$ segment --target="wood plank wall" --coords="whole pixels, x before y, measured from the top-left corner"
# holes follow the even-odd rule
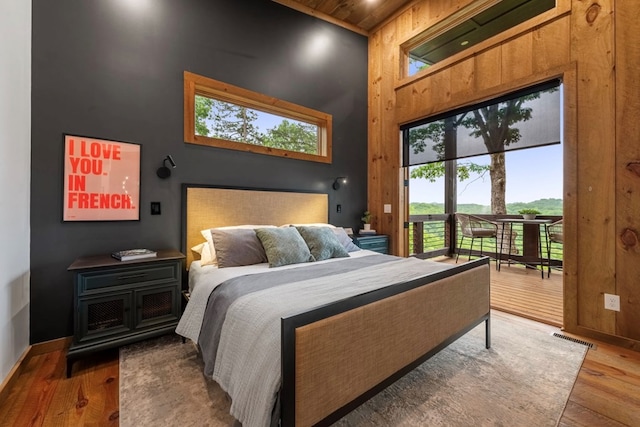
[[[369,208],[374,217],[374,228],[390,236],[392,254],[407,255],[407,231],[402,227],[407,218],[405,195],[403,191],[399,129],[401,124],[488,99],[556,77],[563,78],[564,110],[564,163],[565,268],[564,275],[565,296],[564,324],[567,331],[604,340],[640,350],[640,243],[637,238],[640,231],[640,153],[638,116],[640,112],[637,70],[640,65],[639,44],[630,42],[638,39],[634,26],[640,16],[640,3],[630,0],[557,0],[556,8],[410,77],[404,77],[402,45],[426,29],[469,4],[471,0],[416,0],[410,8],[371,33],[369,48]],[[621,313],[604,310],[604,293],[620,294]],[[383,213],[384,204],[392,204],[392,214]]]
[[[616,290],[621,299],[621,310],[616,319],[616,335],[640,340],[640,243],[638,242],[640,230],[640,82],[638,70],[640,69],[640,34],[637,29],[640,18],[640,5],[635,0],[617,0],[615,17],[616,87],[616,227],[617,242],[616,247]]]

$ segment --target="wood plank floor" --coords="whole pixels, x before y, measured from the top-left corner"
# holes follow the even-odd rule
[[[86,359],[81,359],[75,363],[72,378],[68,380],[65,375],[65,351],[59,350],[32,357],[28,360],[15,385],[5,400],[0,403],[0,426],[117,426],[119,413],[119,371],[117,350],[107,351]],[[584,426],[640,426],[640,353],[597,342],[597,347],[588,351],[559,425],[563,427]],[[492,314],[511,322],[524,322],[535,328],[551,332],[560,329],[549,324],[541,323],[525,318],[494,310]],[[527,272],[510,271],[515,275],[528,276]],[[492,271],[492,284],[497,276]],[[507,276],[503,268],[500,278]]]
[[[76,426],[119,426],[119,372],[118,349],[100,352],[92,357],[78,360],[74,365],[73,375],[70,379],[66,379],[66,350],[58,350],[34,356],[27,361],[16,383],[6,399],[0,403],[0,426],[45,426],[49,427]]]
[[[502,266],[500,271],[492,270],[491,275],[491,302],[492,308],[556,326],[562,327],[563,321],[563,284],[562,273],[552,272],[550,276],[542,278],[538,270],[528,269],[520,265],[513,265],[509,267]]]

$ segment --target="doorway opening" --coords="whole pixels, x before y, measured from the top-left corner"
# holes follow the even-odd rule
[[[447,257],[441,259],[450,262],[458,255],[461,261],[481,254],[478,243],[472,248],[470,239],[464,240],[455,213],[471,214],[495,223],[500,231],[496,237],[483,243],[482,254],[500,260],[500,271],[492,271],[492,304],[494,308],[562,326],[562,276],[555,269],[563,265],[563,244],[549,242],[547,226],[563,218],[563,150],[561,138],[562,87],[557,81],[503,97],[494,101],[412,124],[403,127],[404,160],[409,176],[408,200],[409,224],[408,254],[422,258]],[[523,220],[523,213],[527,210],[538,212],[535,221]]]

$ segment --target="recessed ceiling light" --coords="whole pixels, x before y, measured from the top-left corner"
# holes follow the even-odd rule
[[[467,40],[465,40],[460,43],[461,46],[465,46],[465,45],[469,44],[469,41]]]

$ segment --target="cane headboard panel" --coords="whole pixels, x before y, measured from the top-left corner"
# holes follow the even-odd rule
[[[319,193],[307,193],[280,191],[193,186],[185,185],[183,189],[183,251],[187,256],[187,268],[193,260],[193,255],[190,248],[204,241],[201,230],[217,227],[248,224],[265,225],[281,225],[289,223],[328,223],[328,195]]]

